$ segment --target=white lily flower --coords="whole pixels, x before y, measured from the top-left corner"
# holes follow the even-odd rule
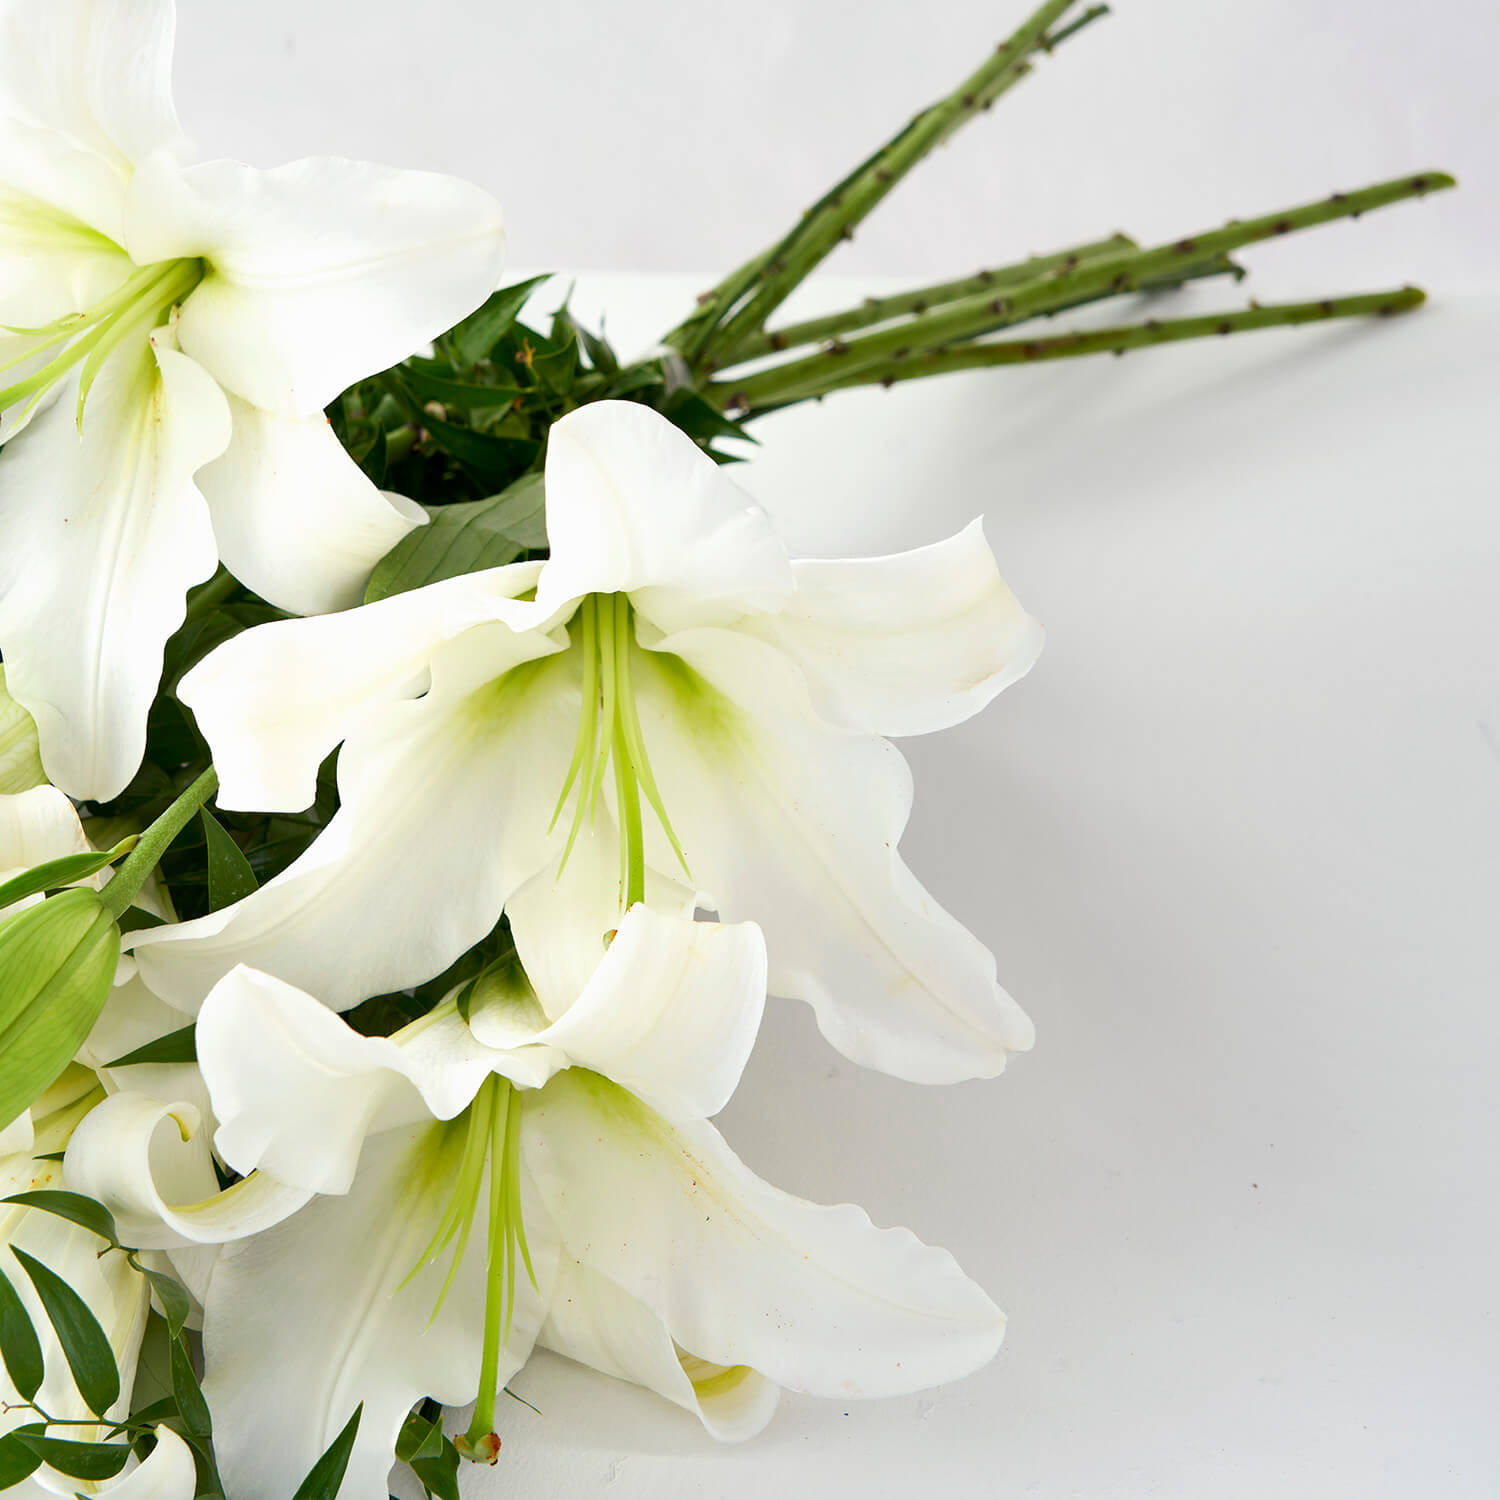
[[[448,580],[340,615],[253,628],[211,654],[179,687],[214,749],[222,807],[294,811],[313,800],[317,766],[340,741],[340,813],[298,862],[242,903],[177,927],[137,934],[134,951],[158,994],[189,1012],[241,960],[309,990],[338,1009],[438,974],[507,911],[522,958],[548,1008],[587,978],[577,966],[633,900],[697,896],[726,920],[755,919],[768,936],[772,992],[810,1001],[826,1037],[853,1060],[926,1083],[992,1075],[1033,1037],[1029,1021],[997,984],[993,957],[918,884],[895,851],[912,802],[909,769],[881,733],[919,734],[964,720],[1031,665],[1042,635],[1003,582],[977,524],[944,543],[893,557],[792,563],[766,517],[683,433],[645,406],[601,401],[566,416],[551,429],[545,475],[551,557]]]
[[[373,563],[422,518],[417,506],[378,492],[336,442],[321,409],[352,382],[408,355],[483,301],[498,279],[502,244],[498,207],[488,195],[456,179],[331,158],[305,159],[267,172],[226,160],[190,164],[169,90],[175,11],[170,0],[0,0],[0,327],[0,544],[0,637],[10,694],[35,716],[48,777],[77,797],[108,798],[122,790],[139,763],[166,639],[184,618],[184,591],[213,574],[218,561],[275,605],[304,614],[353,605]]]
[[[207,1382],[221,1469],[232,1494],[283,1494],[361,1400],[365,1411],[344,1494],[381,1495],[395,1435],[412,1402],[429,1395],[450,1406],[478,1399],[466,1451],[485,1456],[498,1393],[538,1342],[653,1389],[695,1413],[718,1438],[746,1438],[768,1421],[780,1386],[839,1399],[896,1394],[959,1377],[992,1357],[1004,1317],[948,1256],[901,1230],[877,1230],[856,1207],[823,1208],[785,1195],[751,1174],[706,1120],[731,1094],[751,1047],[764,1001],[765,951],[757,929],[698,923],[635,906],[574,1004],[549,1014],[519,974],[477,986],[465,1025],[453,998],[391,1038],[362,1037],[310,995],[242,967],[217,984],[197,1019],[198,1053],[220,1122],[215,1144],[231,1166],[321,1195],[273,1229],[221,1248],[204,1284]],[[133,1187],[117,1163],[116,1194],[147,1198],[152,1158],[137,1151]],[[286,1341],[277,1331],[287,1323],[317,1327],[317,1339]]]
[[[121,1395],[105,1415],[119,1419],[127,1410],[149,1304],[147,1280],[118,1253],[101,1256],[101,1240],[89,1231],[43,1209],[0,1203],[0,1269],[24,1304],[43,1351],[44,1376],[34,1400],[53,1417],[80,1421],[93,1416],[75,1384],[60,1343],[30,1279],[14,1252],[18,1248],[57,1274],[83,1299],[107,1336],[120,1373]],[[64,1186],[61,1163],[45,1158],[66,1146],[79,1125],[104,1097],[97,1080],[87,1068],[70,1066],[33,1107],[34,1137],[22,1151],[0,1156],[0,1197]],[[97,1489],[45,1467],[7,1493],[25,1499]],[[0,1365],[0,1434],[37,1420]],[[93,1441],[105,1435],[102,1427],[54,1428],[53,1435]],[[126,1489],[124,1479],[103,1491],[142,1500],[159,1492],[148,1488]],[[162,1487],[160,1500],[191,1500],[192,1483],[186,1489]],[[154,1473],[166,1472],[165,1460]]]

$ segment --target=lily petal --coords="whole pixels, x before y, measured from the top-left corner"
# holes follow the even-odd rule
[[[350,1195],[316,1199],[293,1218],[260,1236],[224,1247],[208,1282],[205,1312],[206,1395],[211,1409],[219,1464],[228,1495],[289,1496],[361,1401],[364,1410],[342,1495],[383,1495],[398,1430],[413,1402],[426,1395],[454,1407],[471,1401],[477,1391],[484,1315],[484,1242],[475,1234],[435,1323],[431,1320],[446,1267],[431,1263],[402,1287],[436,1226],[451,1188],[462,1132],[439,1124],[385,1133],[369,1142]],[[541,1321],[542,1300],[524,1275],[518,1278],[510,1343],[503,1355],[502,1382],[524,1362]],[[549,1291],[556,1251],[545,1243],[545,1218],[537,1213],[526,1219],[530,1250],[544,1291]],[[316,1337],[285,1337],[286,1329],[316,1329]]]
[[[240,903],[180,925],[130,935],[142,975],[153,990],[172,1005],[193,1013],[214,984],[241,961],[295,985],[337,1010],[437,975],[491,929],[510,893],[549,859],[548,811],[577,728],[577,691],[565,659],[528,660],[492,681],[483,681],[498,652],[553,652],[547,637],[513,635],[503,626],[491,624],[453,641],[433,663],[433,688],[420,700],[386,704],[344,748],[338,768],[342,807],[323,833],[287,870]]]
[[[192,1500],[196,1492],[195,1466],[191,1452],[184,1440],[168,1427],[155,1427],[156,1444],[151,1453],[141,1464],[105,1490],[110,1500]]]
[[[300,615],[320,614],[358,604],[374,564],[428,516],[415,502],[379,491],[342,447],[322,413],[303,419],[282,416],[229,396],[234,433],[226,452],[198,473],[198,483],[209,504],[220,557],[233,574],[271,604]]]
[[[927,733],[965,721],[1030,669],[1042,648],[1043,627],[1025,612],[1000,575],[978,520],[947,541],[893,556],[833,561],[801,560],[792,563],[797,587],[779,614],[746,619],[741,628],[786,650],[802,666],[817,710],[833,724],[877,734],[899,736]]]
[[[170,87],[175,23],[174,0],[49,0],[44,6],[9,0],[0,10],[0,54],[5,60],[4,78],[0,82],[0,114],[55,132],[101,158],[122,173],[153,152],[185,150]]]
[[[109,359],[91,392],[81,439],[75,424],[75,403],[65,395],[0,450],[0,647],[5,653],[8,691],[34,716],[48,778],[77,798],[109,799],[121,792],[139,765],[144,747],[147,711],[156,691],[165,641],[185,617],[185,590],[213,573],[217,560],[209,517],[192,475],[229,442],[229,416],[222,393],[202,369],[172,346],[164,329]]]
[[[91,848],[72,801],[54,786],[41,785],[16,794],[0,796],[0,876],[72,854],[88,852]]]
[[[737,1084],[754,1043],[763,1010],[766,982],[765,944],[755,924],[696,923],[689,917],[662,914],[638,903],[621,920],[617,934],[577,1001],[536,1040],[565,1052],[574,1063],[610,1077],[673,1118],[710,1116],[724,1107]]]
[[[637,701],[651,760],[662,786],[670,787],[670,812],[694,874],[725,921],[753,916],[767,935],[771,992],[810,1002],[826,1039],[854,1061],[918,1082],[949,1082],[1001,1072],[1008,1052],[1030,1046],[1033,1028],[1019,1007],[997,986],[993,956],[925,891],[898,856],[897,845],[911,806],[911,776],[898,750],[883,740],[833,728],[815,713],[798,669],[781,652],[740,632],[698,629],[668,637],[644,657],[637,679]],[[666,868],[673,857],[661,841],[651,862]]]
[[[742,1441],[758,1434],[767,1425],[779,1401],[780,1389],[758,1372],[742,1366],[725,1369],[680,1354],[660,1317],[602,1274],[569,1258],[560,1265],[557,1287],[537,1342],[542,1346],[613,1377],[646,1387],[700,1418],[711,1435],[723,1442]]]
[[[663,630],[729,622],[745,614],[776,608],[793,585],[789,559],[765,512],[680,430],[652,410],[631,401],[599,401],[584,406],[557,421],[549,431],[545,476],[550,559],[538,587],[538,602],[552,608],[591,592],[631,591],[634,606]]]
[[[40,327],[70,312],[80,312],[116,289],[132,271],[131,263],[110,234],[120,232],[125,183],[108,163],[50,132],[0,116],[0,325]],[[8,373],[7,382],[20,374]]]
[[[499,206],[489,194],[456,178],[334,158],[308,158],[266,171],[231,161],[211,161],[184,168],[160,153],[136,171],[127,198],[125,246],[138,265],[178,257],[205,257],[210,271],[181,307],[181,345],[227,389],[259,407],[293,416],[311,417],[353,382],[411,355],[484,301],[498,282],[504,253]]]
[[[296,812],[314,802],[318,769],[324,759],[362,720],[392,700],[414,697],[426,690],[433,650],[475,626],[495,621],[517,594],[533,589],[542,564],[522,563],[438,582],[340,615],[267,624],[245,632],[216,649],[181,679],[178,697],[192,709],[213,750],[220,780],[219,805],[229,809]],[[520,659],[502,640],[494,670]]]
[[[197,1109],[189,1103],[168,1104],[138,1093],[122,1092],[105,1099],[84,1118],[68,1144],[63,1170],[68,1189],[97,1199],[112,1211],[124,1242],[145,1250],[219,1243],[257,1233],[298,1211],[312,1194],[258,1173],[220,1191]]]
[[[326,1195],[349,1192],[366,1136],[381,1130],[459,1115],[492,1070],[492,1053],[474,1040],[456,1012],[434,1016],[423,1030],[424,1047],[405,1047],[386,1037],[364,1037],[316,1000],[289,985],[241,965],[216,985],[201,1010],[196,1031],[199,1057],[220,1123],[215,1141],[224,1159],[240,1173],[263,1169],[281,1181]]]
[[[751,1173],[707,1122],[670,1123],[614,1084],[594,1074],[571,1070],[525,1101],[523,1156],[567,1252],[651,1308],[680,1347],[725,1368],[746,1364],[785,1388],[831,1397],[879,1397],[914,1391],[968,1374],[994,1356],[1003,1335],[1004,1316],[944,1251],[926,1246],[904,1229],[876,1229],[859,1208],[818,1206],[784,1194]]]
[[[619,925],[621,892],[618,832],[611,809],[602,802],[585,822],[559,873],[560,855],[524,884],[508,900],[506,909],[522,965],[548,1018],[557,1019],[571,1007],[590,982],[606,948],[608,934]],[[696,892],[648,867],[644,900],[650,908],[691,917],[696,907]],[[558,820],[565,829],[570,825],[574,804],[571,798]]]

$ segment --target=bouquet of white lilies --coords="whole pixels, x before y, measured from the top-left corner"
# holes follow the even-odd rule
[[[461,1459],[496,1461],[503,1389],[538,1345],[659,1393],[728,1441],[758,1433],[784,1388],[843,1400],[908,1392],[966,1375],[995,1355],[1005,1318],[947,1254],[850,1206],[819,1207],[761,1182],[710,1123],[737,1087],[769,994],[807,1001],[827,1042],[857,1063],[924,1084],[994,1076],[1033,1036],[984,947],[930,897],[897,853],[912,790],[895,738],[959,724],[1032,667],[1043,633],[1005,584],[978,525],[911,553],[844,561],[794,560],[727,466],[755,416],[845,387],[1415,306],[1415,289],[1007,339],[1006,329],[1080,305],[1243,271],[1230,256],[1250,243],[1451,185],[1435,171],[1145,247],[1122,234],[793,325],[772,323],[784,300],[916,163],[1100,12],[1049,0],[952,94],[911,122],[634,362],[559,307],[533,327],[546,278],[503,288],[500,209],[485,192],[451,178],[324,158],[267,170],[191,158],[171,103],[172,0],[54,0],[0,5],[0,1113],[5,1198],[0,1273],[0,1491],[142,1500],[378,1500],[398,1459],[428,1495],[457,1500]]]

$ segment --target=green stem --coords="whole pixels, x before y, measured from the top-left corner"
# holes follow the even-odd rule
[[[691,321],[697,328],[685,352],[691,365],[715,368],[738,355],[741,342],[763,330],[766,320],[842,240],[852,237],[853,231],[909,171],[975,115],[990,106],[1029,71],[1028,55],[1051,47],[1047,32],[1077,0],[1047,0],[948,96],[919,113],[900,132],[815,203],[763,259],[736,302],[724,305],[717,320],[705,326],[701,318]]]
[[[896,382],[964,370],[1034,363],[1106,353],[1122,354],[1130,350],[1179,341],[1227,335],[1253,330],[1364,316],[1391,316],[1410,311],[1425,302],[1425,294],[1418,288],[1408,287],[1393,291],[1290,304],[1256,305],[1242,311],[1098,329],[1039,339],[973,344],[961,347],[935,349],[901,361],[889,361],[832,384],[823,392],[860,385],[877,384],[888,386]]]
[[[141,835],[133,850],[119,866],[100,894],[101,903],[117,920],[128,908],[170,844],[196,813],[216,793],[218,781],[214,767],[210,764]]]
[[[1000,294],[968,297],[900,324],[735,381],[725,405],[748,410],[803,399],[875,364],[985,334],[1048,311],[1103,295],[1132,292],[1184,265],[1197,265],[1251,244],[1456,185],[1445,173],[1431,172],[1402,178],[1248,220],[1233,221],[1223,227],[1143,250],[1127,251],[1049,273]],[[829,371],[830,361],[841,366],[836,374]]]
[[[184,624],[193,622],[212,612],[232,595],[239,586],[239,581],[222,566],[216,574],[196,589],[188,599]]]
[[[489,1144],[490,1191],[485,1324],[480,1382],[472,1421],[466,1437],[468,1453],[481,1453],[494,1432],[500,1350],[503,1339],[500,1301],[509,1248],[505,1214],[506,1201],[503,1144],[505,1139],[512,1089],[508,1081],[493,1076],[490,1101]]]
[[[1127,236],[1118,234],[1106,239],[1012,265],[986,269],[965,278],[929,285],[881,298],[868,298],[860,305],[755,336],[744,343],[735,363],[803,345],[840,338],[869,326],[902,318],[919,317],[937,306],[1024,283],[1049,272],[1070,269],[1141,247]],[[1243,269],[1223,255],[1205,263],[1179,268],[1146,286],[1149,290],[1167,289],[1191,280],[1221,275],[1244,276]]]

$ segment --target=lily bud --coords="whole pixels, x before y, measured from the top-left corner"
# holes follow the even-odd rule
[[[119,956],[120,936],[117,924],[94,890],[76,887],[59,892],[0,921],[0,1130],[13,1121],[61,1074],[88,1035],[110,992]]]

